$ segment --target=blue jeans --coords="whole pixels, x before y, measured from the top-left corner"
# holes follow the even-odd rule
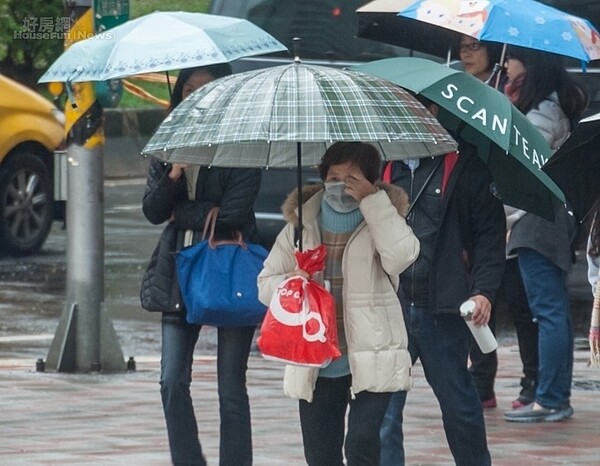
[[[168,315],[162,323],[161,394],[167,428],[172,461],[174,465],[206,465],[198,437],[198,430],[190,390],[194,349],[198,339],[201,326],[187,324],[184,317],[180,319]],[[250,410],[246,384],[247,363],[255,327],[218,328],[217,370],[219,402],[220,410],[220,466],[248,466],[252,464],[252,448]]]
[[[336,378],[318,377],[312,401],[299,400],[299,410],[306,463],[310,466],[344,466],[342,450],[344,449],[348,466],[378,465],[380,456],[379,432],[391,393],[378,393],[363,391],[356,394],[355,398],[350,397],[351,375]],[[345,435],[345,419],[348,408],[347,434]]]
[[[539,357],[538,376],[538,385],[536,395],[536,401],[545,408],[558,409],[568,406],[570,401],[574,354],[574,344],[570,313],[567,283],[567,272],[561,269],[535,250],[527,248],[519,248],[518,253],[519,265],[532,313],[538,323],[538,353]]]
[[[435,316],[423,309],[410,306],[408,310],[409,349],[413,363],[419,358],[427,381],[432,388],[441,408],[444,428],[449,446],[457,466],[491,466],[491,458],[488,450],[484,417],[477,390],[467,367],[467,357],[473,340],[464,321],[459,315],[444,314]],[[407,392],[397,392],[392,395],[381,430],[381,466],[401,466],[405,464],[402,427],[403,419],[402,413],[406,399]]]

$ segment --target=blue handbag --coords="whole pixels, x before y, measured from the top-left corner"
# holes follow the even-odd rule
[[[187,314],[186,315],[187,322],[192,324],[218,326],[255,326],[261,324],[267,308],[258,299],[257,277],[263,267],[263,263],[269,253],[261,245],[244,242],[240,232],[236,232],[236,240],[215,241],[213,238],[218,208],[212,208],[207,217],[202,240],[196,244],[182,249],[177,255],[176,259],[178,279]],[[207,228],[210,228],[210,236],[206,239]]]

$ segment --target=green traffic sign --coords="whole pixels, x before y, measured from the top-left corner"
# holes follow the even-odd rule
[[[126,22],[129,18],[129,0],[93,0],[94,27],[96,33],[100,33]]]

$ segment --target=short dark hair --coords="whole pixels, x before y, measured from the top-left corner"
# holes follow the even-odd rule
[[[381,167],[381,157],[377,148],[370,144],[362,142],[337,142],[328,148],[321,160],[319,167],[320,176],[324,182],[331,166],[343,164],[349,162],[358,166],[365,177],[369,182],[373,183],[379,179]]]
[[[232,69],[230,63],[218,63],[220,64],[215,64],[184,69],[180,71],[172,92],[170,102],[170,110],[174,109],[183,99],[183,86],[192,75],[197,72],[205,72],[211,75],[215,79],[230,75],[232,74]]]
[[[503,65],[501,62],[502,58],[503,43],[485,41],[478,41],[487,51],[488,62],[486,70],[491,72],[496,64]],[[455,43],[454,47],[453,54],[460,56],[460,47],[461,39],[459,38]]]

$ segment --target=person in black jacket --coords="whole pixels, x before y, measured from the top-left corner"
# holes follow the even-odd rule
[[[257,237],[253,205],[259,190],[261,175],[260,169],[205,167],[169,164],[153,159],[150,166],[143,202],[143,213],[152,224],[168,223],[160,242],[175,241],[178,249],[182,246],[185,232],[189,230],[196,232],[202,231],[207,215],[212,207],[219,206],[215,233],[216,239],[230,238],[233,232],[240,231],[246,241],[256,241]],[[171,253],[157,254],[153,285],[165,293],[153,293],[163,299],[153,303],[153,308],[162,310],[161,395],[167,428],[172,461],[176,465],[206,465],[198,435],[198,429],[190,392],[193,355],[201,327],[187,323],[184,306],[179,296],[177,280]],[[251,419],[246,384],[247,364],[255,327],[228,327],[218,329],[217,367],[220,414],[220,465],[243,466],[252,465]],[[195,89],[209,81],[232,73],[228,63],[181,71],[174,88],[171,109]],[[143,284],[142,295],[158,290],[145,290]]]
[[[471,335],[459,311],[460,304],[469,299],[476,303],[472,321],[478,326],[488,323],[496,292],[500,284],[505,262],[505,217],[501,201],[493,195],[494,187],[491,176],[476,154],[473,146],[459,141],[459,152],[440,157],[393,162],[390,179],[392,183],[405,189],[413,206],[407,220],[421,244],[419,259],[400,276],[407,312],[405,316],[409,335],[409,349],[413,362],[420,358],[425,375],[440,405],[445,432],[455,463],[459,466],[484,466],[492,464],[488,448],[483,411],[475,384],[467,368],[467,360],[472,341]],[[392,395],[381,431],[381,466],[403,466],[404,462],[402,415],[407,392],[398,392]],[[435,116],[437,108],[432,103],[428,108]]]

